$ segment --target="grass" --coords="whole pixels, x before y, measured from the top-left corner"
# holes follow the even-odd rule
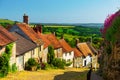
[[[0,23],[5,23],[14,24],[14,21],[6,19],[0,19]]]
[[[52,69],[46,70],[32,71],[24,71],[13,73],[9,73],[9,75],[7,77],[3,78],[0,79],[1,80],[86,80],[87,69],[80,69],[72,68],[68,68],[64,70],[58,69]]]

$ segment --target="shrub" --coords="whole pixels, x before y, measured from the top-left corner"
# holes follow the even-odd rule
[[[17,71],[17,67],[15,62],[13,65],[12,63],[12,70],[11,68],[12,72],[16,72]]]
[[[31,71],[36,70],[37,70],[38,66],[38,63],[34,60],[36,59],[31,58],[26,62],[25,66],[25,70],[33,70]]]
[[[55,65],[53,66],[61,69],[64,69],[65,65],[65,61],[57,58],[55,58],[52,64]]]
[[[10,44],[6,46],[6,49],[4,53],[3,52],[1,57],[0,55],[0,77],[3,77],[7,75],[10,70],[10,67],[9,62],[12,52],[12,50],[13,44]]]
[[[0,58],[0,77],[3,77],[7,75],[9,70],[9,59],[6,53],[3,53],[2,57],[1,55]]]
[[[38,62],[37,67],[38,70],[39,68],[40,70],[41,66]]]
[[[47,55],[48,60],[47,58],[48,61],[48,64],[52,64],[53,61],[55,57],[54,50],[53,46],[49,46],[48,48],[48,52],[49,52]]]
[[[67,61],[66,66],[70,66],[72,63],[73,62],[68,62]]]

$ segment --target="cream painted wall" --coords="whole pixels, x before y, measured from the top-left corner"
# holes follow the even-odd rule
[[[32,58],[32,52],[30,50],[28,53],[27,51],[24,55],[24,66],[25,64],[28,60],[30,58]]]
[[[69,61],[67,60],[73,61],[74,56],[74,52],[72,51],[73,52],[63,53],[63,59],[67,61]]]
[[[42,62],[48,63],[47,62],[47,58],[48,50],[48,46],[46,49],[45,47],[42,58]]]
[[[72,64],[68,67],[73,67],[73,61],[74,55],[74,51],[70,51],[72,52],[64,53],[63,54],[63,59],[67,62],[72,62]]]
[[[54,49],[55,57],[56,58],[61,58],[62,60],[62,48],[57,48],[59,49]]]
[[[16,64],[18,71],[24,70],[24,56],[22,55],[18,56],[16,58]]]
[[[11,57],[10,60],[10,65],[14,64],[15,62],[16,64],[16,43],[14,42],[13,44]]]
[[[96,55],[97,56],[93,55],[92,58],[92,67],[96,68],[100,67],[98,65],[98,56]]]
[[[89,64],[92,63],[92,57],[89,55],[87,56],[83,59],[83,66],[85,66]],[[85,64],[86,61],[86,65]]]
[[[75,57],[74,60],[74,67],[78,67],[76,68],[81,67],[82,67],[83,63],[83,61],[82,57]]]
[[[0,56],[5,50],[5,46],[3,47],[1,47],[0,50]]]

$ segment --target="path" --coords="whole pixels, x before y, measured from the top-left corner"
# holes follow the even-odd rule
[[[92,72],[91,76],[91,80],[105,80],[103,78],[98,75],[94,72]]]

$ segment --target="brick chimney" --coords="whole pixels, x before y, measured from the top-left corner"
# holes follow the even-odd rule
[[[36,24],[37,32],[38,30],[41,34],[42,32],[42,25],[38,24],[37,26]]]
[[[28,17],[25,13],[23,17],[23,22],[27,24],[28,24]]]
[[[38,34],[42,34],[42,25],[38,24],[36,25],[34,25],[33,30]]]

